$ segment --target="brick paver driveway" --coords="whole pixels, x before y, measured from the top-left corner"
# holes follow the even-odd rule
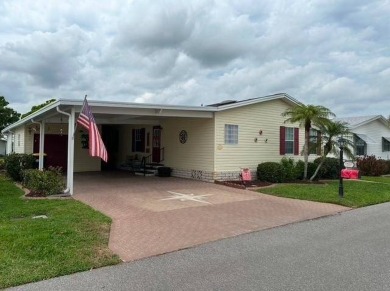
[[[110,216],[113,220],[110,237],[109,247],[125,261],[130,261],[177,250],[216,240],[241,234],[337,213],[349,209],[344,207],[335,205],[283,198],[260,194],[247,190],[241,190],[215,184],[171,177],[167,178],[134,176],[123,172],[104,173],[75,174],[75,198]]]

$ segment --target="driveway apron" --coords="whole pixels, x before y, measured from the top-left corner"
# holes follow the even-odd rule
[[[324,216],[331,215],[350,209],[343,206],[276,197],[247,190],[242,190],[200,181],[170,177],[153,177],[133,176],[128,173],[119,172],[85,173],[75,175],[75,193],[74,198],[87,204],[112,218],[113,222],[110,235],[109,246],[112,251],[119,255],[123,261],[130,261],[174,251],[217,240],[242,234]]]

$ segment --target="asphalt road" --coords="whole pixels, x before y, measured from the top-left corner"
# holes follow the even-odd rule
[[[164,290],[314,290],[390,290],[390,203],[378,205],[350,211],[334,216],[317,219],[235,237],[189,249],[143,260],[71,275],[18,287],[11,290]]]

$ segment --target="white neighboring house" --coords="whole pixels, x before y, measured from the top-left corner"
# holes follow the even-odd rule
[[[0,138],[0,156],[2,156],[6,155],[6,151],[7,141],[5,138]]]
[[[343,118],[338,118],[335,120],[347,123],[351,132],[353,133],[353,139],[355,146],[355,156],[374,155],[378,158],[381,158],[385,160],[390,160],[390,128],[388,120],[381,115],[372,115],[370,116],[349,117]]]

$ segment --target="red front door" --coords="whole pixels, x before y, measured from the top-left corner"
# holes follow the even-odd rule
[[[61,135],[47,134],[43,137],[45,137],[44,144],[45,162],[44,164],[45,168],[52,166],[57,166],[62,167],[63,172],[66,171],[67,165],[67,151],[68,135]],[[40,135],[35,133],[34,138],[34,142],[33,149],[34,153],[39,153],[39,143]]]
[[[154,126],[153,128],[152,147],[152,162],[155,163],[159,163],[161,160],[161,127],[159,126]]]

